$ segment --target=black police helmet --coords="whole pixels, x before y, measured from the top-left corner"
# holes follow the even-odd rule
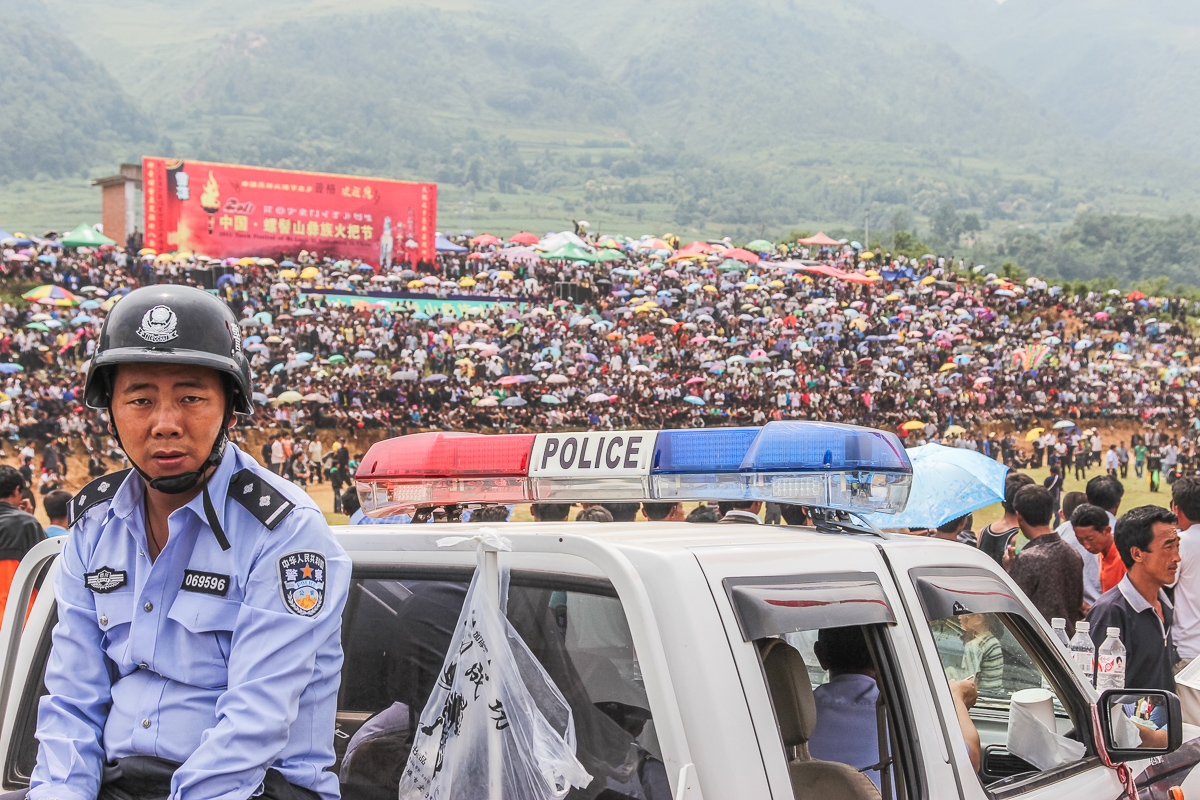
[[[114,305],[103,326],[86,382],[85,403],[92,408],[106,409],[109,404],[114,370],[117,365],[131,363],[186,365],[210,368],[230,377],[233,411],[252,414],[252,382],[250,366],[243,350],[241,333],[237,318],[226,303],[205,291],[185,286],[165,284],[139,288],[131,292]]]

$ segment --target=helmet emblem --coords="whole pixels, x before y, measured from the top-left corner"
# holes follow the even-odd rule
[[[149,342],[156,343],[162,343],[176,338],[178,321],[175,312],[166,305],[158,305],[150,309],[144,314],[137,332],[140,337]]]

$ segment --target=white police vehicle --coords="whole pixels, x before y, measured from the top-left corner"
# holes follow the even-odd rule
[[[963,545],[880,533],[852,515],[903,509],[911,482],[911,466],[897,437],[874,430],[818,423],[772,422],[762,428],[521,435],[419,434],[377,443],[364,458],[357,477],[362,506],[373,516],[443,508],[452,520],[462,508],[489,504],[763,499],[808,506],[816,524],[806,527],[650,522],[599,524],[571,522],[494,525],[512,545],[499,559],[510,571],[506,614],[572,707],[579,758],[594,780],[569,798],[800,798],[1000,798],[1117,800],[1134,777],[1141,798],[1200,797],[1200,778],[1191,777],[1200,746],[1180,720],[1178,701],[1166,693],[1132,689],[1098,696],[1074,669],[1031,603],[987,556]],[[438,547],[444,536],[475,536],[484,524],[346,526],[335,530],[356,566],[344,623],[345,664],[339,701],[338,768],[347,800],[394,798],[420,711],[437,679],[476,561],[471,546]],[[36,711],[55,613],[49,590],[32,597],[35,584],[51,579],[61,538],[35,547],[17,572],[0,635],[0,752],[4,790],[26,786],[34,763]],[[837,720],[841,737],[831,742],[817,717],[812,691],[828,692],[830,651],[814,646],[824,630],[862,642],[875,677],[874,704]],[[1028,740],[1009,739],[1012,694],[1040,688],[1051,698],[1053,732],[1031,753]],[[974,768],[949,683],[974,673],[980,696],[969,714],[982,746],[979,770]],[[1153,718],[1167,732],[1129,740],[1128,712]]]

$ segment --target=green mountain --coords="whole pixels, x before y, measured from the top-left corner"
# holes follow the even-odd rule
[[[15,16],[0,26],[0,48],[4,65],[0,72],[0,93],[5,109],[0,115],[0,178],[79,175],[100,162],[127,157],[144,134],[149,124],[133,102],[105,70],[69,40],[31,22]]]
[[[730,233],[746,239],[841,223],[850,232],[870,214],[872,231],[927,226],[938,212],[976,215],[987,239],[1000,240],[1014,230],[1055,230],[1083,212],[1163,215],[1190,211],[1199,197],[1200,164],[1083,129],[1064,108],[1032,100],[1024,87],[978,55],[940,45],[932,36],[971,41],[987,20],[1014,15],[990,0],[846,0],[611,0],[600,8],[580,0],[449,0],[439,3],[378,0],[106,0],[9,0],[23,4],[106,67],[152,122],[153,151],[165,155],[435,180],[441,184],[439,224],[445,228],[552,228],[579,217],[632,233],[667,229]],[[1070,6],[1085,0],[1056,0],[1046,6]]]
[[[1058,111],[1077,130],[1090,137],[1200,162],[1200,6],[1190,0],[1006,0],[1002,4],[981,0],[869,0],[877,11],[906,25],[911,30],[943,40],[967,61],[991,70],[1048,109]]]

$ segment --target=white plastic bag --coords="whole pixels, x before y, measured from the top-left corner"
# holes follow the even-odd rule
[[[399,786],[399,800],[560,800],[574,787],[585,787],[592,779],[575,755],[574,725],[569,704],[488,594],[483,541],[497,549],[508,549],[507,543],[491,530],[482,529],[477,564],[440,677],[423,712]],[[462,539],[438,542],[452,545]]]

